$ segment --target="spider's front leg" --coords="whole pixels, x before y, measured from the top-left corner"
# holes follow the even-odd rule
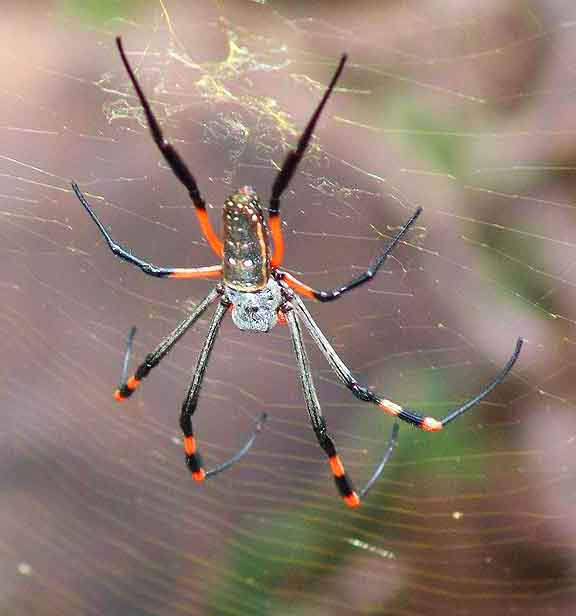
[[[345,503],[350,507],[356,507],[360,505],[361,499],[369,490],[381,474],[386,463],[390,457],[397,440],[398,426],[395,424],[383,458],[365,487],[358,493],[355,489],[345,470],[342,462],[337,452],[334,441],[327,431],[326,421],[323,416],[311,374],[309,361],[303,344],[301,326],[298,318],[290,303],[286,302],[281,308],[290,329],[302,387],[307,408],[314,433],[321,447],[328,457],[331,470],[336,486]]]
[[[208,334],[200,354],[191,384],[181,410],[180,425],[184,435],[184,447],[186,455],[186,463],[194,479],[202,482],[206,477],[201,457],[197,449],[192,423],[192,416],[196,410],[201,387],[210,355],[214,345],[221,322],[231,304],[228,300],[222,298],[217,307],[210,324]]]
[[[127,374],[128,362],[135,330],[135,328],[132,329],[129,337],[124,360],[124,368],[120,386],[115,392],[114,396],[117,401],[122,401],[130,397],[150,371],[160,363],[182,337],[194,324],[202,315],[205,311],[217,298],[221,293],[221,288],[217,287],[211,291],[185,319],[179,323],[175,329],[159,343],[157,347],[150,353],[146,357],[142,363],[137,368],[132,377],[126,379]]]
[[[233,456],[225,462],[208,471],[204,470],[202,459],[199,453],[193,430],[192,417],[197,407],[200,392],[207,365],[222,321],[231,304],[230,300],[223,295],[212,318],[207,336],[199,356],[193,379],[182,407],[180,419],[180,425],[184,435],[184,446],[186,457],[186,464],[195,480],[202,481],[227,469],[241,459],[249,450],[267,418],[266,413],[262,413],[256,422],[256,426],[244,446]]]
[[[347,505],[351,507],[357,507],[360,503],[360,499],[346,473],[343,465],[338,455],[333,441],[327,431],[326,421],[322,415],[321,409],[311,375],[309,361],[303,344],[300,324],[291,305],[285,304],[282,309],[290,329],[302,387],[307,408],[314,433],[320,445],[328,457],[330,466],[337,489]]]
[[[481,392],[450,412],[440,420],[422,414],[415,410],[403,407],[381,396],[358,382],[336,352],[314,320],[306,307],[296,294],[293,300],[298,312],[316,343],[338,377],[353,394],[357,398],[365,402],[373,403],[386,413],[427,432],[439,432],[447,425],[480,402],[503,381],[511,370],[518,358],[523,344],[523,339],[519,338],[513,353],[504,367],[500,372]]]

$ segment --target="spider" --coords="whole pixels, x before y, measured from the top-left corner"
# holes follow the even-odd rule
[[[221,472],[236,463],[248,452],[266,419],[266,414],[261,414],[250,437],[242,448],[226,462],[208,471],[204,469],[194,434],[192,418],[196,410],[204,374],[223,318],[230,309],[233,322],[242,331],[267,332],[279,322],[289,327],[305,402],[314,434],[327,457],[338,492],[349,507],[356,507],[379,477],[397,441],[398,424],[395,420],[383,457],[363,489],[357,492],[347,474],[326,424],[316,392],[302,335],[302,321],[337,376],[356,398],[372,404],[393,417],[428,432],[438,432],[485,398],[510,372],[520,353],[523,341],[519,338],[512,356],[495,379],[478,394],[439,420],[392,402],[358,382],[336,352],[312,317],[299,295],[322,302],[330,302],[372,279],[423,211],[419,207],[364,272],[341,286],[328,290],[317,290],[302,282],[281,267],[284,253],[284,244],[279,213],[281,196],[288,186],[306,150],[318,120],[343,70],[347,56],[342,56],[330,83],[294,149],[289,152],[272,186],[266,222],[257,193],[249,186],[241,188],[226,200],[223,210],[223,234],[221,240],[212,227],[196,180],[176,150],[165,138],[124,51],[121,39],[117,36],[116,41],[120,56],[143,109],[152,138],[172,171],[188,191],[204,237],[221,261],[218,265],[190,268],[158,267],[139,258],[114,241],[89,204],[76,183],[71,183],[75,194],[96,225],[115,256],[139,268],[147,275],[162,278],[191,279],[218,279],[219,283],[175,329],[160,342],[138,367],[132,377],[126,379],[129,356],[135,329],[129,335],[121,384],[114,394],[117,401],[130,397],[142,381],[212,304],[217,304],[188,392],[181,408],[180,424],[184,437],[185,462],[194,479],[200,482]]]

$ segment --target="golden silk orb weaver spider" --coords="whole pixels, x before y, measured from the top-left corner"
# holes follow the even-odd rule
[[[131,331],[124,360],[123,381],[115,393],[116,400],[121,401],[132,395],[142,381],[161,361],[211,304],[217,304],[188,392],[181,409],[180,425],[183,432],[186,464],[195,480],[202,481],[223,471],[239,461],[249,450],[266,419],[266,414],[261,414],[251,435],[243,447],[231,459],[208,471],[204,469],[195,438],[192,422],[205,372],[221,322],[230,308],[233,323],[242,331],[267,332],[279,322],[289,327],[306,406],[314,433],[328,460],[337,489],[347,506],[356,507],[381,474],[397,440],[399,424],[395,422],[382,459],[364,488],[357,492],[347,474],[330,435],[318,400],[302,335],[302,321],[337,376],[356,398],[372,404],[397,419],[428,432],[437,432],[484,399],[508,374],[518,358],[523,342],[519,337],[511,357],[498,375],[478,394],[439,420],[395,403],[359,383],[335,351],[307,309],[299,295],[322,302],[332,301],[372,279],[397,244],[403,239],[422,211],[419,207],[364,272],[343,285],[330,290],[315,290],[281,268],[284,246],[279,209],[281,196],[289,184],[306,150],[318,120],[345,65],[346,55],[342,56],[330,83],[294,149],[289,152],[272,186],[267,221],[256,192],[249,186],[241,188],[227,199],[224,205],[222,239],[214,230],[207,215],[206,206],[193,175],[174,147],[166,140],[129,62],[119,37],[116,41],[122,61],[142,106],[152,138],[172,171],[188,191],[204,237],[221,261],[218,265],[190,268],[174,268],[158,267],[137,257],[114,241],[76,184],[72,184],[74,192],[100,231],[114,255],[154,277],[185,279],[219,279],[218,284],[198,305],[140,364],[132,377],[126,379],[129,356],[135,329]]]

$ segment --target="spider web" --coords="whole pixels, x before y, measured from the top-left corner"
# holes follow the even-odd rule
[[[378,3],[164,2],[98,3],[59,3],[29,12],[14,2],[1,22],[2,55],[0,178],[2,377],[0,553],[0,607],[5,615],[314,614],[572,614],[575,604],[573,363],[575,313],[573,259],[575,9],[572,2],[452,2],[448,0]],[[283,200],[288,269],[320,289],[334,286],[361,272],[391,234],[421,205],[425,210],[418,224],[375,280],[332,304],[310,306],[319,325],[357,376],[391,399],[439,417],[481,389],[504,364],[520,334],[527,341],[515,370],[489,398],[443,433],[429,436],[402,425],[398,446],[379,483],[359,510],[346,510],[336,495],[325,460],[309,426],[287,331],[279,326],[267,336],[248,335],[225,321],[210,362],[195,425],[208,467],[223,461],[241,446],[261,411],[271,416],[249,455],[235,468],[201,487],[192,482],[185,468],[177,416],[209,321],[203,318],[130,401],[118,407],[110,395],[119,379],[126,334],[136,324],[135,363],[211,289],[211,282],[153,280],[113,258],[68,187],[76,179],[117,241],[153,263],[186,267],[216,262],[200,233],[186,193],[159,158],[112,41],[119,32],[164,129],[190,164],[217,224],[222,202],[237,186],[252,184],[265,200],[279,164],[305,124],[344,49],[351,57],[299,172]],[[393,421],[349,396],[308,339],[307,344],[323,409],[351,476],[362,486],[382,454]]]

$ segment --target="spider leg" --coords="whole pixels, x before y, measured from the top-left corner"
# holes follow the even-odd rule
[[[265,413],[261,414],[258,419],[254,430],[244,446],[237,453],[224,463],[208,471],[204,470],[202,460],[197,447],[192,424],[192,416],[196,410],[202,383],[213,346],[221,323],[230,305],[227,300],[222,299],[218,305],[210,324],[208,334],[200,354],[194,374],[193,379],[182,407],[180,419],[180,425],[184,435],[184,447],[186,455],[186,463],[195,481],[202,481],[224,471],[237,462],[248,452],[267,417]]]
[[[217,289],[213,289],[206,297],[185,319],[181,321],[178,325],[170,334],[163,338],[156,348],[150,353],[146,357],[136,370],[133,376],[127,379],[127,372],[132,343],[137,328],[132,328],[129,335],[127,345],[123,366],[123,371],[121,384],[114,394],[115,399],[118,401],[124,400],[131,396],[141,382],[150,372],[155,367],[159,364],[175,345],[189,328],[198,320],[208,307],[212,303],[218,298],[220,294]]]
[[[341,74],[347,59],[347,54],[343,54],[330,83],[316,109],[310,119],[298,142],[297,147],[289,152],[274,182],[271,193],[269,211],[269,225],[274,244],[274,253],[271,260],[272,268],[280,265],[283,259],[284,245],[279,212],[280,200],[282,194],[289,184],[306,150],[318,120]]]
[[[126,349],[123,361],[122,371],[120,383],[123,384],[128,380],[128,373],[134,338],[137,332],[137,328],[133,325],[130,330],[127,338]]]
[[[194,268],[166,268],[158,267],[137,257],[121,246],[114,241],[89,204],[86,198],[76,183],[72,183],[72,187],[77,197],[85,209],[99,229],[110,249],[117,257],[134,265],[141,269],[145,274],[156,277],[165,278],[163,277],[184,279],[199,278],[219,278],[222,274],[222,267],[218,265]]]
[[[199,191],[196,180],[176,150],[165,138],[158,122],[128,60],[120,37],[116,37],[117,46],[123,63],[138,97],[146,117],[148,126],[153,139],[165,160],[174,174],[186,188],[193,203],[204,236],[215,253],[221,257],[223,253],[223,244],[212,227],[206,211],[206,204]]]
[[[267,419],[267,413],[264,412],[260,414],[255,427],[251,435],[242,448],[232,457],[223,463],[206,472],[206,479],[210,478],[226,470],[235,464],[241,459],[242,459],[252,446],[257,436],[261,431],[264,424]]]
[[[338,377],[355,396],[364,402],[371,402],[387,413],[425,431],[432,432],[440,431],[448,424],[480,402],[502,382],[511,370],[518,358],[523,344],[522,338],[518,339],[513,354],[500,372],[480,393],[467,401],[462,405],[448,413],[443,419],[439,420],[429,416],[425,416],[417,411],[403,407],[374,393],[368,388],[358,383],[342,360],[337,354],[310,314],[303,302],[298,296],[294,296],[295,305],[299,315],[303,318],[305,324],[323,354]]]
[[[321,447],[327,455],[336,486],[341,496],[349,507],[356,507],[360,505],[360,498],[365,495],[380,476],[391,454],[397,440],[398,426],[395,424],[383,458],[365,487],[358,494],[356,491],[344,468],[343,464],[338,454],[333,440],[327,431],[326,421],[322,413],[311,374],[309,361],[303,344],[301,326],[295,310],[287,309],[285,313],[290,330],[305,400],[313,430]]]
[[[298,293],[321,302],[327,302],[336,299],[346,292],[351,290],[372,279],[376,274],[387,258],[417,219],[422,212],[422,208],[418,208],[412,216],[401,228],[398,232],[377,257],[367,270],[347,283],[331,290],[316,290],[301,282],[295,277],[287,272],[280,270],[276,271],[276,277],[284,282]]]
[[[395,421],[393,425],[392,431],[383,457],[373,473],[372,477],[368,481],[359,494],[360,498],[364,498],[379,478],[383,471],[385,466],[389,460],[398,441],[399,426],[398,422]]]

